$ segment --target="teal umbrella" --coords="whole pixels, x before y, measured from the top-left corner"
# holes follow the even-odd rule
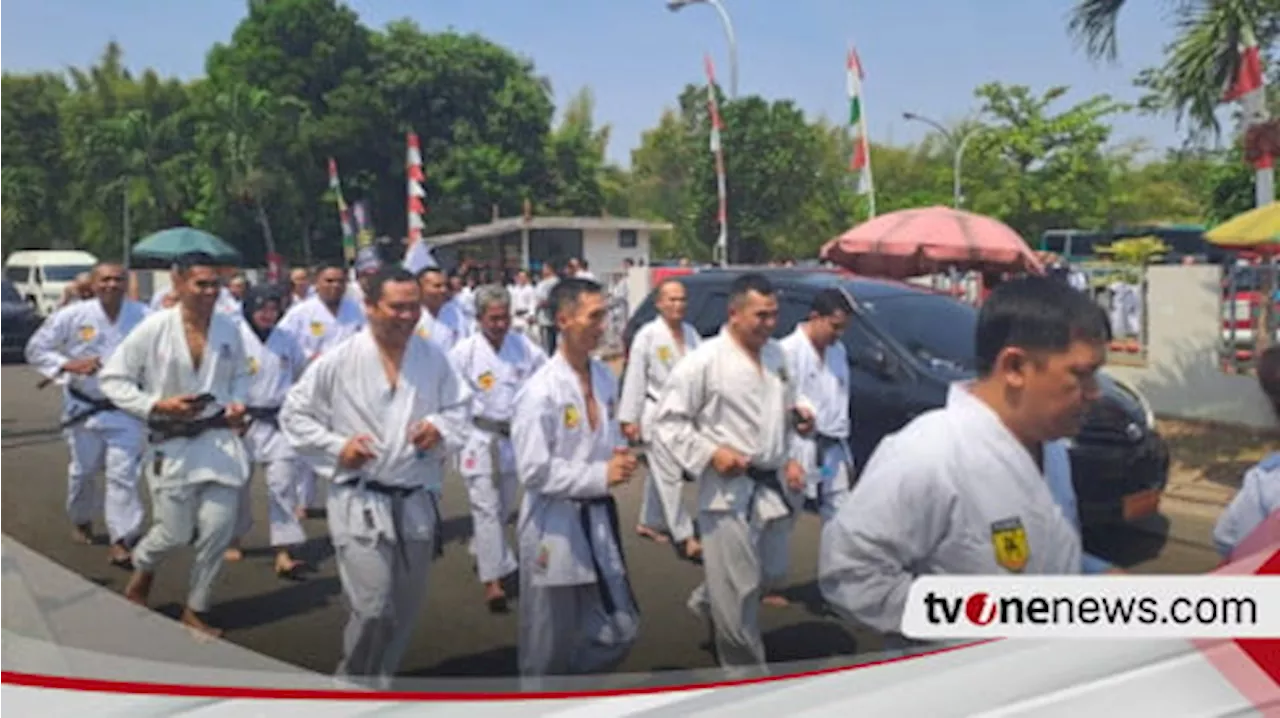
[[[172,261],[185,254],[192,253],[204,253],[209,255],[220,264],[237,265],[242,261],[240,252],[223,240],[209,233],[190,227],[176,227],[157,232],[145,238],[132,247],[131,254],[133,258],[149,260]]]

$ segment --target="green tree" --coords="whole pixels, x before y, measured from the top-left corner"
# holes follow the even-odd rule
[[[52,74],[20,75],[4,73],[2,83],[3,144],[0,148],[0,181],[2,196],[0,203],[4,254],[19,248],[47,248],[62,240],[69,239],[65,212],[67,208],[62,190],[68,178],[62,155],[59,107],[69,91],[61,77]]]

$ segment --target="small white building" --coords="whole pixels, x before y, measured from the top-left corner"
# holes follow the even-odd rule
[[[601,278],[621,270],[623,261],[630,258],[637,265],[649,265],[652,233],[672,230],[672,225],[627,218],[603,217],[532,217],[501,218],[487,224],[470,226],[465,231],[426,238],[442,267],[451,268],[466,258],[492,267],[532,269],[550,261],[558,270],[571,258],[584,259],[592,273]]]

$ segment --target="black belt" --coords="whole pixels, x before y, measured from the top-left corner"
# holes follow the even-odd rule
[[[472,418],[472,423],[478,428],[482,430],[498,434],[505,438],[509,438],[511,434],[511,421],[501,421],[478,416]]]
[[[219,429],[232,429],[224,411],[220,411],[208,417],[194,420],[185,420],[154,418],[148,420],[148,428],[150,432],[149,442],[153,444],[159,444],[174,438],[194,438],[208,431]]]
[[[278,417],[281,407],[278,406],[274,407],[250,406],[246,408],[246,414],[252,421],[261,421],[279,429]]]
[[[602,604],[607,614],[612,617],[617,608],[616,601],[603,572],[597,553],[591,524],[590,507],[601,504],[606,507],[610,524],[610,529],[623,565],[623,577],[632,605],[638,614],[639,610],[626,567],[621,538],[619,514],[616,501],[612,495],[608,497],[578,501],[580,522],[590,550]]]
[[[389,485],[363,479],[356,479],[356,485],[373,493],[389,497],[391,501],[392,524],[395,532],[398,552],[406,570],[410,567],[403,527],[403,501],[413,494],[426,488],[425,486],[410,487]],[[439,511],[438,502],[434,492],[428,492],[435,515],[433,525],[433,557],[438,558],[443,555],[442,534],[442,517]],[[367,528],[373,529],[372,511],[366,508],[364,515]]]
[[[778,479],[778,469],[766,469],[751,467],[746,470],[746,475],[754,482],[747,506],[747,520],[750,521],[753,516],[755,503],[758,494],[761,489],[770,489],[776,492],[786,507],[788,517],[794,514],[794,510],[781,483]]]
[[[67,391],[71,397],[78,401],[88,405],[87,409],[71,416],[61,424],[61,428],[66,429],[83,423],[97,414],[118,409],[113,402],[104,398],[99,399],[91,397],[73,386],[67,385]]]

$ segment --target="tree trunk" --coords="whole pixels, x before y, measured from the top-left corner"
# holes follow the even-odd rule
[[[266,254],[268,258],[276,254],[275,244],[268,217],[264,206],[255,194],[252,199],[255,209],[256,216],[263,233]]]

